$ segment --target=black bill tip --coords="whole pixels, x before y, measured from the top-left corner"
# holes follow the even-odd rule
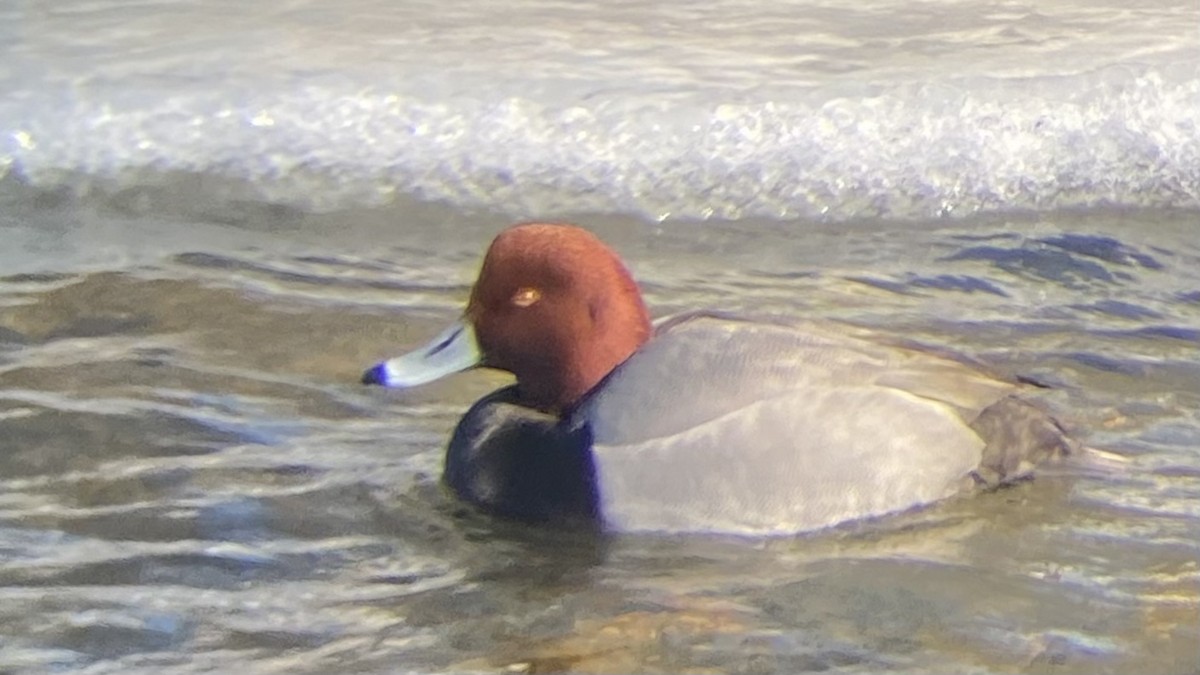
[[[364,372],[361,378],[361,383],[367,385],[386,385],[387,377],[385,365],[382,363],[376,365]]]

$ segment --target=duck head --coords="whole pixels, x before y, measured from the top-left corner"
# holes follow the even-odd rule
[[[636,283],[616,254],[592,234],[573,225],[530,223],[513,226],[498,235],[489,247],[463,317],[423,347],[402,356],[379,363],[363,374],[363,382],[393,387],[416,386],[473,366],[486,366],[514,373],[521,404],[557,415],[569,409],[652,336],[650,317]]]

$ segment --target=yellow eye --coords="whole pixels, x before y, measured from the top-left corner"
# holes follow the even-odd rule
[[[522,287],[516,291],[511,300],[512,304],[522,308],[531,306],[540,300],[541,296],[541,292],[537,288],[531,287]]]

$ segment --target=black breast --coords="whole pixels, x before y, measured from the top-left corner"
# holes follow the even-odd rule
[[[510,386],[496,391],[475,403],[458,424],[448,446],[443,480],[460,498],[494,514],[535,522],[586,522],[598,525],[600,516],[592,449],[592,434],[586,425],[573,425],[558,418],[520,405],[517,401],[516,386]]]

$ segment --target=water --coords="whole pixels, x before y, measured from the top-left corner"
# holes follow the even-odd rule
[[[1200,55],[1191,3],[750,3],[382,3],[203,3],[104,1],[0,7],[0,597],[0,672],[410,672],[455,671],[1196,673],[1200,664],[1200,181]],[[1044,398],[1090,443],[1128,459],[1119,472],[1068,466],[1016,487],[832,532],[766,542],[666,536],[596,539],[497,522],[461,508],[437,487],[443,441],[467,405],[506,378],[476,371],[412,392],[383,392],[356,384],[361,368],[429,337],[460,308],[486,241],[510,219],[573,216],[624,254],[657,316],[699,307],[839,318],[947,347],[1056,386]]]
[[[652,218],[914,217],[1076,206],[1196,207],[1200,200],[1200,78],[1194,7],[1178,0],[1155,0],[1138,4],[979,2],[758,3],[738,0],[710,3],[517,3],[353,2],[335,7],[313,0],[259,4],[74,2],[0,10],[5,100],[0,105],[0,153],[10,170],[38,184],[111,191],[157,185],[185,175],[189,192],[213,199],[265,200],[324,210],[413,196],[524,217],[574,211],[618,212]]]

